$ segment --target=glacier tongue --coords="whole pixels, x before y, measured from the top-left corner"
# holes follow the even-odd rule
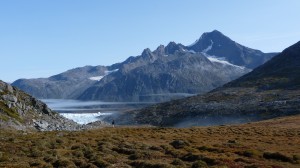
[[[78,123],[79,124],[86,124],[100,120],[99,117],[107,115],[111,115],[111,113],[103,113],[100,112],[96,113],[60,113],[61,115]]]

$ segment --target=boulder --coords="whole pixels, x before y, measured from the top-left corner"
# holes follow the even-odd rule
[[[39,121],[33,120],[34,126],[39,130],[44,131],[42,130],[47,130],[48,126],[49,126],[48,122],[41,120]]]
[[[12,95],[4,95],[2,96],[3,100],[15,103],[18,101],[17,97],[16,97]]]
[[[12,86],[11,85],[7,85],[7,88],[8,92],[13,93],[13,91],[14,91]]]

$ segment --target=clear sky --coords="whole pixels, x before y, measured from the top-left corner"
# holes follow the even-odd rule
[[[300,40],[300,0],[294,0],[164,0],[0,0],[0,56],[1,60],[0,73],[0,79],[9,82],[13,81],[19,78],[27,78],[48,77],[76,67],[88,65],[108,65],[125,60],[127,57],[139,55],[145,47],[153,50],[160,44],[167,45],[171,40],[188,46],[200,37],[203,32],[209,32],[216,29],[243,45],[260,50],[264,52],[280,51]]]

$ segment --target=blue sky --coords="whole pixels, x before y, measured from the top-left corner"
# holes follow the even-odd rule
[[[108,65],[125,60],[127,57],[139,55],[145,47],[154,50],[160,44],[167,45],[171,40],[186,45],[190,44],[200,37],[203,32],[209,32],[216,29],[243,45],[260,50],[264,52],[279,51],[300,40],[300,0],[294,0],[225,0],[141,0],[32,0],[0,0],[0,56],[1,60],[0,73],[0,79],[9,82],[13,81],[19,78],[27,78],[48,77],[76,67],[88,65]]]

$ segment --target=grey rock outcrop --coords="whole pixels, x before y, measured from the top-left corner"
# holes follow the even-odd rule
[[[47,105],[22,91],[16,88],[15,88],[4,82],[0,81],[0,89],[1,87],[0,96],[0,128],[11,128],[21,130],[37,130],[41,131],[64,130],[77,130],[82,127],[75,122],[65,118],[57,113],[48,108]]]

